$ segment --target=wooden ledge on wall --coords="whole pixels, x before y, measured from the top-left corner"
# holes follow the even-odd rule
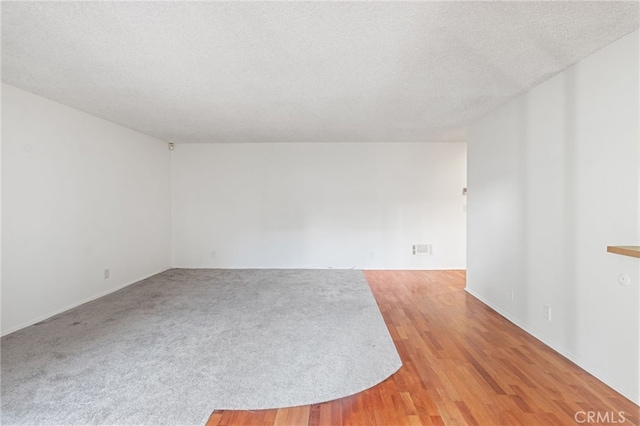
[[[640,258],[640,246],[607,246],[607,252],[613,253],[621,255],[633,257]]]

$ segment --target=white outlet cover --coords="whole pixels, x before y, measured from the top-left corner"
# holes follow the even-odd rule
[[[623,286],[628,286],[631,282],[631,280],[629,276],[625,274],[619,274],[618,277],[618,283]]]
[[[551,321],[551,307],[548,305],[544,305],[543,308],[543,316],[546,320]]]

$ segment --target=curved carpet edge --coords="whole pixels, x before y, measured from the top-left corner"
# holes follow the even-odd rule
[[[2,338],[2,424],[203,424],[214,409],[270,409],[321,403],[359,393],[387,379],[401,367],[402,363],[371,291],[361,271],[345,270],[197,270],[173,269],[149,278],[124,289]]]

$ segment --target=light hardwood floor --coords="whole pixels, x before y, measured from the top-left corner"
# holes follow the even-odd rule
[[[398,372],[377,386],[352,396],[316,405],[261,411],[215,411],[206,426],[238,425],[459,425],[576,425],[576,419],[586,425],[592,425],[587,416],[593,411],[592,421],[607,415],[610,424],[639,425],[639,408],[634,404],[508,321],[464,291],[465,275],[464,271],[366,271],[366,276],[404,364]]]

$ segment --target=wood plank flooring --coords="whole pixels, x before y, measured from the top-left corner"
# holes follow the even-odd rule
[[[404,364],[398,372],[377,386],[352,396],[316,405],[261,411],[215,411],[206,426],[239,425],[411,425],[543,425],[608,424],[639,425],[639,407],[508,321],[464,291],[465,275],[464,271],[367,271],[365,274]]]

